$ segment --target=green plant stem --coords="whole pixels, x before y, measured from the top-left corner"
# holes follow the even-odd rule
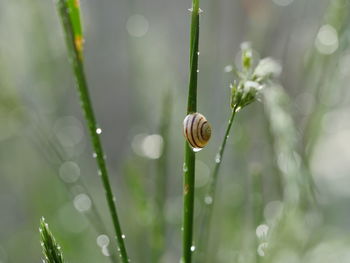
[[[193,238],[193,216],[194,212],[195,170],[195,153],[186,141],[185,144],[184,177],[183,191],[184,199],[183,224],[183,252],[182,263],[192,263],[192,253],[191,249]],[[191,31],[190,40],[190,74],[189,87],[188,100],[187,115],[197,111],[197,80],[198,58],[199,34],[199,0],[192,0],[192,7]]]
[[[156,167],[156,174],[155,197],[155,216],[153,234],[153,240],[152,244],[153,248],[153,255],[152,262],[160,262],[162,256],[165,251],[166,229],[166,223],[165,214],[167,189],[168,169],[169,134],[171,118],[172,106],[172,97],[170,91],[167,91],[164,95],[163,100],[162,111],[159,132],[163,139],[163,147],[161,156],[157,162]]]
[[[263,222],[263,209],[264,205],[263,198],[263,186],[262,188],[263,181],[262,174],[260,168],[258,168],[253,170],[250,175],[251,177],[252,190],[253,194],[251,195],[252,209],[251,213],[253,218],[252,234],[252,238],[254,241],[254,245],[253,249],[255,252],[258,247],[259,243],[259,241],[256,237],[255,228]],[[261,257],[257,254],[259,253],[255,253],[255,261],[256,263],[260,263],[261,261]]]
[[[237,112],[237,106],[232,109],[232,111],[225,133],[224,137],[218,152],[215,158],[215,166],[212,175],[212,179],[208,187],[208,190],[205,199],[209,198],[208,200],[204,200],[205,204],[204,211],[202,215],[202,220],[200,236],[198,242],[198,248],[200,255],[200,262],[204,262],[208,256],[203,254],[208,251],[207,249],[209,241],[210,228],[213,211],[215,196],[218,175],[226,145],[233,122]]]
[[[76,47],[74,40],[74,33],[72,23],[69,17],[69,11],[67,8],[65,0],[59,0],[57,3],[58,10],[61,18],[64,29],[67,45],[77,84],[78,91],[80,96],[81,104],[85,117],[90,134],[91,140],[95,153],[94,153],[101,177],[109,210],[111,215],[122,262],[127,263],[129,261],[119,220],[112,190],[109,180],[104,154],[99,135],[98,128],[89,93],[83,66],[82,57]]]

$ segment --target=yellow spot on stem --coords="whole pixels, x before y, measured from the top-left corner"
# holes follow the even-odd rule
[[[186,184],[184,186],[184,195],[187,195],[189,191],[189,186],[190,185]]]
[[[82,58],[83,44],[83,40],[82,36],[78,35],[76,36],[75,37],[75,46],[79,54],[80,58]]]
[[[81,7],[80,6],[80,0],[74,0],[74,6],[77,8]]]

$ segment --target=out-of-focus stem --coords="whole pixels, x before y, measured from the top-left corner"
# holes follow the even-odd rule
[[[217,154],[215,157],[215,166],[212,175],[212,179],[208,187],[208,190],[204,202],[205,202],[204,211],[202,215],[202,219],[201,230],[198,242],[198,249],[200,256],[200,262],[204,262],[206,258],[204,254],[208,249],[209,238],[210,228],[213,210],[217,180],[218,175],[226,145],[233,122],[237,112],[237,106],[232,109],[232,111],[221,145]]]
[[[172,103],[172,98],[169,91],[164,95],[163,101],[161,119],[159,132],[163,139],[163,145],[162,154],[158,161],[156,166],[157,172],[156,178],[155,201],[155,216],[153,238],[152,247],[153,245],[153,255],[152,262],[160,262],[160,259],[165,250],[166,225],[165,218],[165,204],[167,191],[168,157],[169,130],[171,119]]]

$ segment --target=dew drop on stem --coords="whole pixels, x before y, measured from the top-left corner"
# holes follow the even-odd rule
[[[208,197],[207,195],[204,199],[205,204],[210,205],[212,204],[213,200],[213,198],[212,197],[208,195]]]
[[[188,170],[188,168],[185,162],[183,165],[183,171],[185,174]]]
[[[202,150],[202,148],[194,148],[192,149],[194,152],[198,152]]]
[[[222,162],[221,161],[221,155],[218,153],[215,158],[215,162],[218,163]]]

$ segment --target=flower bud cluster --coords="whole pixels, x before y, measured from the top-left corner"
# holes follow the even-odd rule
[[[259,94],[267,84],[277,78],[282,72],[282,68],[280,64],[273,59],[268,57],[261,60],[257,62],[256,66],[252,66],[255,64],[253,60],[253,51],[249,43],[244,43],[241,45],[242,53],[241,61],[242,65],[242,70],[236,72],[239,80],[234,82],[230,84],[231,92],[231,107],[235,110],[239,110],[244,107],[250,104],[256,100]]]

